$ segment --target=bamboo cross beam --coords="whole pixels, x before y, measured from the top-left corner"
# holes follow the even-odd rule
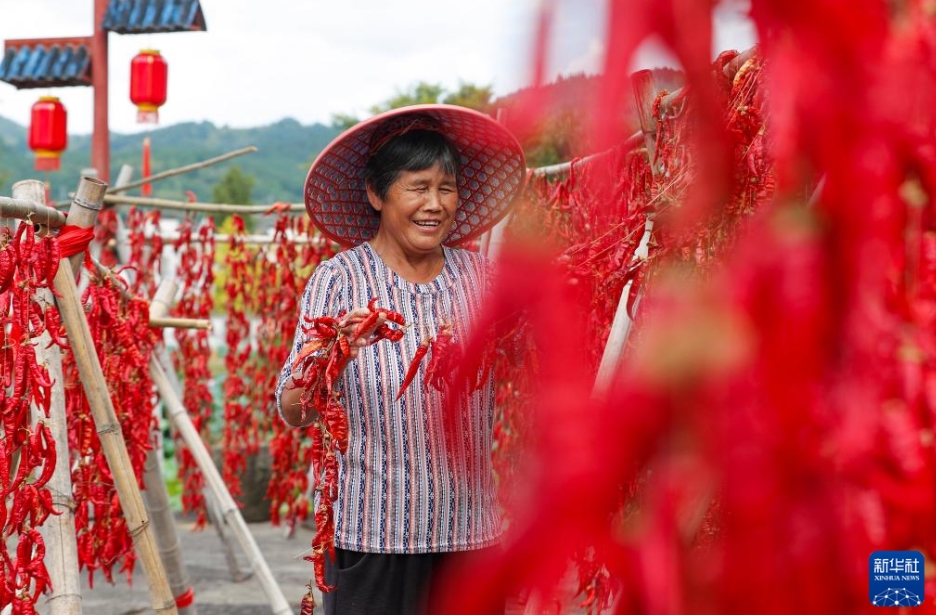
[[[156,181],[177,175],[201,169],[230,159],[257,151],[257,146],[251,146],[227,153],[220,156],[158,173],[146,178],[123,184],[118,186],[116,185],[107,189],[107,194],[119,193],[128,190]]]
[[[287,233],[286,241],[293,244],[302,245],[310,244],[320,246],[324,246],[333,242],[321,235],[303,235]],[[245,234],[238,239],[245,245],[266,245],[274,243],[274,236],[270,234]],[[152,237],[147,237],[146,241],[151,241],[157,235],[163,243],[173,243],[179,240],[181,234],[177,232],[162,232]],[[210,237],[217,244],[227,244],[233,236],[229,234],[215,234]],[[128,231],[118,232],[118,239],[125,242],[129,235]],[[193,235],[190,239],[190,243],[205,242],[202,237]]]
[[[25,220],[51,228],[59,228],[65,224],[65,215],[57,210],[44,204],[44,197],[42,202],[20,198],[0,197],[0,218],[13,218]],[[14,184],[14,195],[17,188]],[[27,181],[39,181],[37,180],[23,180]]]
[[[206,319],[179,318],[169,317],[155,317],[151,316],[149,320],[149,326],[156,328],[172,328],[189,329],[212,330],[212,324],[210,320]]]
[[[198,329],[211,330],[212,326],[211,321],[207,319],[199,319],[164,317],[153,317],[151,316],[149,320],[149,326],[157,328],[169,328]],[[109,280],[125,299],[129,300],[133,298],[126,286],[123,279],[116,273],[92,257],[92,262],[98,275]]]
[[[534,177],[551,177],[570,172],[573,166],[577,166],[591,163],[611,154],[619,147],[615,147],[611,149],[567,162],[529,169],[529,173]],[[644,143],[644,136],[641,131],[637,131],[626,140],[623,145],[624,150],[627,151],[638,147]]]
[[[158,614],[178,615],[174,600],[166,578],[132,467],[121,428],[107,388],[101,365],[95,350],[88,323],[81,305],[73,270],[70,261],[63,260],[55,276],[54,285],[60,297],[58,304],[72,352],[108,465],[112,473],[117,494],[139,559],[148,582],[153,609]],[[92,224],[102,201],[106,184],[96,179],[82,178],[70,215],[70,223],[74,212],[90,208],[90,215],[85,212],[83,217],[86,227],[89,217]],[[77,201],[78,196],[88,196],[87,200]]]
[[[140,207],[149,207],[173,210],[210,213],[264,214],[271,210],[275,205],[250,205],[222,204],[193,202],[156,198],[134,197],[113,194],[104,196],[104,203],[116,205],[132,205]],[[305,204],[298,203],[296,204],[288,204],[287,210],[291,212],[306,212]]]

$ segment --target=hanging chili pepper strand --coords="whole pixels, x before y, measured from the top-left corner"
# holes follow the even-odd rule
[[[129,258],[125,266],[130,268],[134,271],[133,282],[131,286],[131,293],[144,297],[151,297],[155,292],[161,267],[161,257],[163,244],[160,232],[160,210],[154,209],[145,213],[132,206],[127,214],[128,241],[129,247]]]
[[[300,326],[308,341],[294,361],[292,367],[292,386],[303,390],[300,400],[303,420],[308,416],[317,416],[312,425],[312,465],[318,500],[315,513],[316,531],[312,544],[312,554],[303,558],[313,563],[315,583],[322,592],[333,589],[326,584],[324,576],[324,557],[334,554],[334,528],[333,505],[337,495],[337,454],[345,454],[348,442],[348,420],[337,386],[340,377],[350,358],[350,344],[339,326],[345,314],[333,316],[304,317]],[[404,326],[406,322],[400,314],[377,306],[375,298],[368,303],[371,315],[356,323],[348,323],[356,327],[352,336],[356,339],[367,335],[369,343],[378,343],[383,340],[400,341],[399,329],[391,327],[377,327],[375,315],[383,315],[388,323]]]
[[[15,235],[6,227],[0,228],[0,390],[0,426],[2,430],[0,441],[0,611],[10,606],[16,615],[34,613],[38,597],[49,590],[49,577],[44,563],[45,547],[38,529],[53,512],[51,494],[46,487],[57,462],[55,449],[49,429],[42,417],[48,418],[53,383],[45,366],[37,362],[34,340],[50,326],[57,326],[51,315],[56,308],[38,302],[36,290],[50,288],[58,264],[59,254],[57,241],[51,235],[37,239],[32,222],[24,221],[18,225]],[[32,421],[32,404],[41,414]],[[16,545],[14,558],[8,550],[10,544]]]
[[[92,338],[127,447],[134,475],[140,485],[147,452],[152,446],[152,434],[155,427],[153,386],[149,376],[149,361],[158,338],[149,326],[148,303],[140,299],[124,297],[127,289],[114,287],[114,279],[99,277],[88,260],[85,267],[90,282],[82,297]],[[75,517],[79,565],[88,571],[89,583],[93,584],[94,572],[100,570],[107,581],[113,583],[115,567],[131,580],[136,558],[132,540],[118,500],[113,478],[102,450],[72,354],[67,352],[63,354],[66,408],[69,426],[69,440],[73,461],[72,479],[76,508]]]
[[[245,371],[251,352],[251,332],[247,317],[247,313],[253,288],[253,258],[244,245],[245,226],[242,218],[236,214],[231,217],[233,225],[225,261],[227,276],[224,287],[227,301],[227,313],[225,338],[227,348],[225,358],[226,375],[223,386],[224,398],[222,448],[223,458],[222,475],[233,497],[242,496],[242,490],[240,477],[247,470],[247,457],[257,451],[259,436],[257,415],[248,403],[249,389],[245,380]]]
[[[214,306],[211,291],[214,282],[215,232],[213,220],[209,217],[203,218],[196,228],[192,218],[187,215],[179,225],[179,236],[174,245],[179,265],[176,272],[181,290],[179,299],[172,309],[172,314],[179,317],[209,319]],[[211,441],[209,426],[213,408],[213,396],[208,385],[212,375],[209,365],[211,354],[208,331],[176,328],[175,336],[179,346],[174,355],[174,362],[181,371],[184,384],[183,403],[195,427],[207,443]],[[197,513],[195,527],[202,527],[207,518],[203,493],[204,479],[191,452],[177,434],[175,439],[179,475],[182,481],[182,505],[184,511]],[[197,241],[192,237],[197,232]]]
[[[268,384],[264,389],[264,398],[258,402],[268,408],[271,416],[276,412],[273,406],[275,399],[270,399],[269,392],[274,390],[277,370],[274,366],[282,365],[287,359],[291,350],[295,321],[304,282],[300,269],[319,264],[326,252],[320,249],[318,243],[310,241],[305,245],[304,256],[300,256],[300,249],[290,236],[311,238],[306,217],[291,217],[283,212],[277,220],[274,230],[275,252],[267,259],[268,267],[274,271],[259,276],[275,293],[270,298],[261,326],[265,334],[258,338],[257,355],[269,357]],[[270,450],[272,471],[267,493],[270,503],[271,519],[275,525],[284,521],[291,534],[297,522],[308,517],[311,502],[308,497],[309,487],[309,474],[312,462],[312,434],[322,435],[315,427],[297,429],[288,427],[283,421],[274,420],[271,427]],[[278,281],[273,284],[274,272]]]
[[[98,246],[99,252],[99,261],[106,267],[112,268],[118,266],[120,262],[117,252],[117,246],[119,225],[118,214],[115,208],[105,208],[98,213],[94,230],[94,243]]]

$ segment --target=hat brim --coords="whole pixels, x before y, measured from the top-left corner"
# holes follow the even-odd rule
[[[478,237],[505,216],[523,184],[526,169],[523,151],[516,139],[506,128],[487,115],[470,109],[453,105],[431,104],[409,106],[391,110],[359,123],[337,137],[320,153],[311,166],[305,182],[305,204],[313,223],[327,237],[344,246],[352,247],[374,238],[381,220],[369,203],[362,174],[369,158],[372,133],[385,121],[409,114],[429,115],[438,121],[441,133],[449,139],[460,153],[460,175],[458,179],[459,204],[452,230],[442,242],[452,247]]]

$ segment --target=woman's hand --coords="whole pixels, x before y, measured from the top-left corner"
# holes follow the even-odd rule
[[[350,355],[352,359],[357,358],[360,349],[366,345],[376,329],[386,322],[384,315],[365,308],[358,308],[345,315],[338,323],[340,334],[348,338],[350,349]]]

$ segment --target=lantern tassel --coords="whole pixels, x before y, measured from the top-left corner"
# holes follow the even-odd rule
[[[46,154],[37,152],[34,165],[34,170],[41,171],[58,171],[60,168],[60,157],[56,154]]]
[[[158,124],[158,109],[147,109],[139,106],[137,114],[137,123],[145,123]]]

